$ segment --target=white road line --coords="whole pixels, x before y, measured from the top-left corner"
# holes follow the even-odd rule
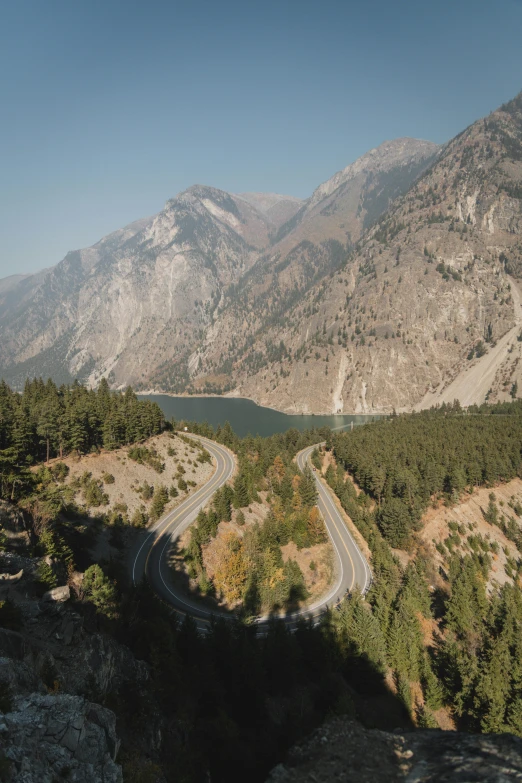
[[[216,471],[210,480],[194,494],[160,520],[143,541],[133,562],[133,583],[136,584],[136,571],[139,558],[144,548],[153,536],[157,536],[157,542],[166,532],[177,514],[180,518],[175,528],[167,536],[159,555],[158,572],[164,590],[174,598],[176,603],[188,608],[186,614],[192,614],[196,621],[208,622],[201,617],[221,616],[231,620],[230,615],[196,606],[194,602],[189,603],[169,586],[163,569],[167,549],[176,538],[193,522],[200,510],[210,499],[216,490],[225,484],[233,474],[235,467],[235,462],[227,449],[205,438],[191,434],[192,438],[199,440],[207,447],[216,462]],[[340,597],[341,586],[345,577],[341,555],[336,539],[338,537],[345,547],[352,564],[353,575],[352,586],[355,580],[355,566],[350,553],[356,552],[363,566],[366,582],[360,587],[364,595],[371,583],[371,573],[368,563],[345,524],[331,497],[331,492],[315,473],[314,478],[318,490],[319,500],[326,511],[323,515],[329,536],[337,555],[339,575],[334,587],[312,605],[291,613],[275,615],[279,619],[286,623],[290,623],[302,617],[313,616],[315,612],[328,607],[329,602],[336,596]],[[302,471],[308,463],[312,452],[317,446],[311,446],[297,454],[297,464]],[[265,615],[255,619],[254,623],[259,626],[267,624],[274,615]],[[146,573],[148,559],[155,544],[149,550],[144,567]],[[335,523],[336,517],[340,524],[340,530]],[[343,538],[346,534],[348,543]]]
[[[362,593],[365,594],[369,588],[372,580],[371,571],[365,557],[359,548],[353,537],[341,517],[329,493],[330,493],[316,474],[314,474],[316,485],[319,489],[319,493],[326,505],[330,504],[330,510],[333,511],[341,523],[344,530],[352,544],[354,550],[362,563],[365,574],[365,582],[361,589]],[[313,450],[317,446],[312,446],[298,455],[298,465],[301,460],[301,467],[304,462],[309,462],[310,456]]]

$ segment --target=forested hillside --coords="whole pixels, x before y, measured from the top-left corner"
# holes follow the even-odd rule
[[[305,621],[294,635],[276,622],[262,639],[248,623],[216,622],[202,638],[188,617],[183,623],[152,594],[145,583],[133,589],[128,582],[123,550],[109,560],[93,561],[92,540],[86,518],[75,505],[66,481],[63,461],[37,466],[37,460],[46,459],[47,445],[33,423],[34,445],[28,445],[20,465],[12,463],[13,445],[0,452],[4,469],[4,497],[13,497],[19,507],[3,502],[0,508],[0,523],[7,525],[22,508],[28,535],[15,550],[7,538],[0,536],[1,571],[24,574],[15,586],[0,594],[0,633],[19,632],[28,645],[36,640],[45,654],[38,675],[47,694],[68,694],[71,688],[71,667],[79,668],[72,691],[93,701],[103,701],[117,715],[117,731],[123,742],[117,761],[123,765],[126,780],[138,783],[162,778],[198,783],[205,780],[228,781],[236,779],[264,780],[269,769],[281,759],[286,749],[330,714],[358,714],[368,694],[379,703],[368,719],[387,728],[409,724],[408,714],[386,687],[381,673],[336,635],[334,618],[322,629],[313,629]],[[298,450],[327,436],[327,430],[301,433],[295,430],[268,438],[237,439],[227,425],[214,434],[204,425],[198,431],[213,436],[238,452],[240,469],[231,489],[219,492],[207,514],[199,516],[196,544],[232,512],[235,516],[270,481],[274,514],[250,536],[250,552],[258,564],[249,571],[249,612],[265,606],[292,607],[300,598],[301,580],[295,568],[281,566],[280,547],[291,536],[305,546],[315,536],[323,537],[325,531],[309,516],[316,495],[307,475],[297,482],[299,474],[292,460]],[[102,393],[78,388],[70,393],[93,400],[89,410],[98,432],[89,442],[91,447],[103,443],[103,416],[97,413]],[[17,698],[31,686],[13,676],[5,683],[0,676],[1,709],[9,711]],[[56,586],[67,602],[56,607],[41,594]],[[73,639],[60,633],[49,642],[49,629],[63,626],[76,629]],[[53,385],[36,383],[30,385],[42,401]],[[150,457],[142,446],[128,450],[128,459]],[[90,661],[98,660],[102,649],[103,672],[109,667],[110,675],[100,674]],[[13,442],[14,417],[12,426],[1,431],[6,443]],[[113,397],[115,407],[132,398],[131,392]],[[15,410],[22,400],[3,389]],[[129,646],[137,660],[130,662],[123,644]],[[35,469],[26,471],[25,462],[32,457]],[[102,512],[98,523],[109,524]]]
[[[325,475],[348,514],[371,546],[374,582],[367,601],[372,613],[365,620],[371,630],[362,634],[349,619],[350,634],[356,634],[357,645],[374,660],[383,662],[392,671],[399,692],[422,725],[437,725],[443,704],[457,725],[472,731],[511,732],[522,736],[522,692],[520,674],[522,655],[519,626],[522,621],[522,551],[520,498],[512,498],[510,515],[496,504],[494,491],[483,514],[490,525],[498,525],[518,548],[519,558],[507,560],[508,581],[501,587],[486,588],[493,558],[498,556],[498,546],[489,534],[477,535],[473,525],[453,525],[449,536],[439,550],[443,555],[443,568],[439,573],[427,547],[415,535],[422,522],[422,513],[429,503],[457,504],[461,495],[479,485],[492,487],[521,473],[522,405],[518,403],[484,407],[465,414],[457,406],[381,421],[332,438],[331,442],[338,469],[328,468]],[[409,563],[405,570],[389,546],[408,546]],[[349,600],[340,613],[351,612]],[[362,489],[358,493],[351,476]]]
[[[101,447],[110,449],[141,440],[161,432],[164,426],[164,418],[160,408],[154,403],[138,400],[132,389],[128,388],[124,394],[110,391],[107,381],[103,379],[96,391],[85,387],[76,382],[70,386],[64,385],[59,387],[51,380],[34,379],[27,381],[21,394],[12,391],[3,380],[0,384],[0,448],[4,465],[26,465],[41,460],[63,455],[73,450],[82,453]]]
[[[314,479],[309,469],[302,474],[293,459],[298,450],[321,436],[317,433],[301,434],[294,430],[268,438],[249,438],[239,441],[227,426],[215,435],[207,426],[189,425],[191,430],[220,439],[238,453],[239,469],[232,486],[226,485],[215,494],[210,510],[200,512],[191,530],[190,540],[184,553],[190,575],[203,595],[218,595],[227,607],[234,606],[242,617],[293,610],[305,604],[309,596],[306,579],[295,557],[285,557],[281,548],[293,541],[298,552],[303,549],[311,550],[311,569],[323,573],[326,588],[333,575],[333,568],[320,545],[328,541],[326,530],[316,504],[317,498]],[[258,504],[262,520],[250,523],[248,507],[254,502]],[[234,524],[225,526],[217,542],[213,544],[221,522]],[[208,564],[212,560],[212,577],[208,572]],[[314,554],[322,559],[319,563],[314,561]]]
[[[497,507],[493,487],[520,471],[522,404],[480,408],[464,415],[458,406],[376,422],[339,436],[324,430],[239,440],[227,425],[214,432],[204,424],[189,427],[228,446],[238,454],[239,470],[231,487],[219,492],[207,512],[199,516],[188,555],[200,585],[205,581],[198,555],[219,524],[246,514],[257,495],[270,495],[268,519],[229,547],[236,583],[249,613],[276,606],[291,608],[302,583],[297,572],[281,564],[280,549],[291,538],[305,546],[323,529],[310,525],[315,495],[308,475],[300,476],[293,460],[300,448],[326,440],[327,448],[312,457],[370,547],[373,584],[365,600],[354,592],[316,628],[304,622],[293,635],[278,622],[261,638],[247,622],[216,622],[202,638],[190,619],[178,620],[151,593],[145,583],[132,589],[126,576],[123,553],[107,562],[93,562],[80,574],[79,567],[89,542],[65,492],[60,461],[26,472],[26,459],[43,460],[47,455],[47,434],[40,434],[29,388],[26,397],[33,437],[20,465],[12,460],[16,416],[2,432],[3,493],[23,505],[31,535],[22,553],[2,537],[3,570],[24,568],[23,582],[0,601],[0,628],[17,630],[28,640],[39,634],[39,613],[26,607],[56,580],[69,586],[71,607],[61,614],[85,625],[72,647],[51,658],[43,671],[49,694],[70,686],[65,661],[83,656],[83,647],[101,638],[129,646],[136,658],[147,663],[147,675],[129,686],[122,669],[98,698],[87,678],[78,692],[103,700],[116,714],[123,743],[119,758],[128,780],[138,783],[161,776],[196,783],[206,780],[231,781],[239,768],[244,779],[263,781],[269,768],[281,760],[287,748],[329,715],[354,715],[365,724],[390,729],[400,726],[454,726],[474,731],[510,732],[522,737],[522,650],[519,627],[522,622],[521,558],[509,562],[510,576],[504,587],[485,587],[495,549],[494,541],[458,525],[444,545],[443,567],[439,570],[415,536],[425,508],[434,503],[458,504],[460,495],[480,483],[493,491],[486,513],[491,525],[504,525],[520,548],[520,523],[506,524],[506,509]],[[90,447],[103,443],[103,418],[98,409],[106,391],[88,392],[80,387],[49,393],[92,400]],[[109,408],[141,411],[145,419],[155,411],[125,395],[109,395]],[[29,497],[46,504],[47,514],[33,517]],[[35,382],[31,394],[43,400],[52,385]],[[4,700],[16,697],[13,682],[1,686]],[[397,540],[410,551],[399,560],[392,547]],[[20,403],[4,386],[4,398],[16,410]],[[521,498],[514,498],[511,519],[522,513]],[[131,449],[136,458],[148,457],[143,448]]]
[[[509,480],[522,473],[522,401],[494,406],[471,407],[465,414],[458,404],[417,414],[383,420],[368,427],[359,428],[352,433],[333,435],[333,447],[336,457],[353,475],[358,485],[378,503],[377,519],[383,534],[392,546],[400,546],[405,543],[433,496],[444,493],[455,502],[463,490]]]

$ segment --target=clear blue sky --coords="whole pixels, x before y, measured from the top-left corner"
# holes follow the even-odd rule
[[[169,0],[3,0],[0,12],[0,142],[2,153],[0,196],[0,275],[33,271],[58,262],[68,250],[91,245],[105,234],[133,220],[159,211],[167,199],[194,183],[204,183],[232,191],[273,191],[305,197],[322,181],[383,140],[406,135],[442,142],[522,90],[522,0],[414,0],[312,0],[200,0],[196,2]]]

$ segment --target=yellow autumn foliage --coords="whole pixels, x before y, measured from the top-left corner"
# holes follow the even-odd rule
[[[225,601],[229,604],[235,603],[241,599],[247,578],[247,566],[244,556],[242,539],[238,537],[232,530],[223,537],[223,544],[222,557],[218,566],[215,571],[213,579],[214,585]]]

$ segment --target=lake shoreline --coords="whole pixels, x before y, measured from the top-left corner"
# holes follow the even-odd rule
[[[227,421],[239,437],[258,434],[263,437],[292,430],[302,431],[324,427],[337,431],[368,423],[381,417],[374,414],[331,414],[327,415],[307,414],[288,414],[267,406],[261,406],[251,399],[244,397],[226,397],[222,395],[209,395],[139,394],[139,399],[147,399],[158,404],[167,420],[207,423],[215,428],[224,426]]]
[[[329,412],[325,413],[317,413],[313,412],[307,413],[292,413],[267,405],[262,405],[253,398],[241,395],[202,393],[194,394],[176,393],[154,390],[136,391],[137,396],[165,396],[182,399],[201,399],[248,400],[258,407],[270,410],[289,416],[301,417],[304,416],[321,417],[326,416],[358,416],[372,417],[374,416],[383,417],[390,416],[389,412],[355,413],[351,412],[333,413]]]

